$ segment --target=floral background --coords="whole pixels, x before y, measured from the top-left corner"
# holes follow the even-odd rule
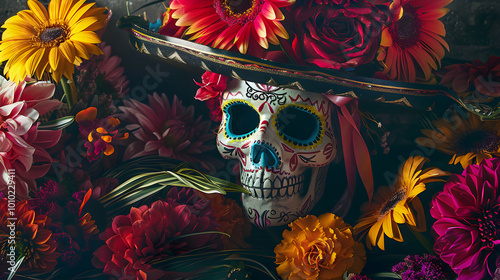
[[[207,136],[218,125],[214,122],[206,123],[209,112],[204,103],[193,99],[198,87],[192,80],[201,81],[202,70],[185,68],[161,62],[151,57],[137,53],[128,45],[128,34],[114,26],[116,21],[128,12],[124,0],[97,1],[98,6],[109,8],[114,13],[102,38],[112,50],[112,56],[120,57],[124,73],[128,80],[128,96],[151,106],[162,104],[155,111],[167,116],[173,111],[183,111],[182,119],[191,121],[195,129],[189,137],[181,135],[177,139],[199,139],[200,144],[206,142]],[[277,245],[284,247],[289,240],[282,235],[287,226],[264,231],[253,227],[249,238],[250,226],[235,218],[224,215],[228,208],[237,212],[234,202],[217,197],[203,197],[188,191],[174,190],[165,195],[166,199],[132,210],[127,209],[110,225],[93,216],[102,240],[113,240],[140,216],[145,218],[139,232],[125,232],[133,236],[140,236],[155,231],[154,225],[168,217],[174,222],[187,212],[196,214],[185,227],[176,228],[182,235],[201,231],[230,230],[232,235],[242,237],[235,241],[224,240],[224,248],[234,247],[267,250]],[[32,201],[31,209],[42,213],[49,204],[52,210],[51,222],[35,218],[34,223],[38,223],[41,237],[50,223],[52,232],[64,232],[52,237],[58,240],[58,249],[48,241],[48,252],[41,263],[30,264],[34,266],[55,266],[55,258],[69,266],[78,267],[79,258],[89,259],[94,255],[90,269],[98,268],[114,275],[112,270],[127,262],[121,252],[128,244],[108,242],[113,245],[106,247],[97,237],[92,218],[81,214],[83,206],[89,199],[83,191],[65,193],[57,182],[49,181],[38,187],[39,191]],[[458,160],[456,165],[448,164],[450,157],[435,148],[416,144],[415,139],[426,136],[420,131],[430,122],[443,116],[385,104],[361,103],[362,111],[371,113],[365,118],[375,120],[374,130],[378,132],[380,138],[366,139],[372,155],[375,186],[390,185],[395,178],[399,167],[411,156],[424,155],[432,160],[423,168],[436,167],[452,173],[461,173],[463,169]],[[493,1],[478,1],[456,0],[447,6],[451,11],[443,19],[447,32],[446,40],[450,45],[449,57],[471,61],[476,58],[485,61],[492,54],[500,54],[500,27],[500,3]],[[409,229],[403,226],[401,235],[405,237],[405,244],[386,239],[385,250],[365,250],[369,260],[363,274],[371,275],[384,271],[391,271],[392,267],[409,255],[420,254],[393,268],[398,274],[408,270],[407,265],[433,264],[438,261],[432,257],[421,255],[424,251]],[[313,213],[318,219],[309,218],[305,223],[321,228],[334,225],[339,228],[338,234],[348,240],[350,232],[361,214],[362,205],[367,199],[362,187],[358,187],[359,199],[354,201],[351,213],[344,219],[352,225],[347,225],[323,213],[329,212],[329,205],[320,205]],[[101,112],[99,107],[96,112],[86,110],[76,118],[80,128],[79,133],[85,137],[91,133],[95,137],[108,136],[109,131],[114,138],[126,138],[125,134],[110,132],[119,126],[113,118],[100,118],[109,115]],[[233,170],[235,162],[223,161],[214,148],[200,146],[206,156],[204,170],[210,170],[215,177],[235,182]],[[444,182],[427,184],[428,191],[417,195],[425,208],[428,227],[424,237],[432,241],[430,226],[440,215],[427,210],[433,195],[444,186]],[[215,241],[208,237],[199,239],[194,238],[185,244],[180,242],[170,247],[153,249],[174,254],[180,254],[202,246],[215,246]],[[101,147],[91,140],[87,152],[88,159],[92,161],[94,149],[119,150],[127,159],[138,156],[134,149],[142,150],[145,146],[114,147],[103,142]],[[16,14],[19,10],[27,8],[25,1],[13,0],[1,0],[0,5],[0,23]],[[116,186],[116,182],[105,179],[94,181],[86,179],[74,190],[87,190],[85,184],[93,186],[92,197],[96,199],[108,189]],[[154,22],[164,10],[163,3],[142,9],[149,21]],[[145,264],[126,270],[131,275],[140,275],[139,270],[148,271],[148,277],[155,279],[157,271]],[[125,101],[126,110],[136,115],[144,109],[139,102]],[[343,162],[330,168],[330,178],[344,178]],[[80,241],[68,235],[75,226],[75,216],[80,218],[76,222],[84,231]],[[143,119],[126,120],[147,128],[156,121]],[[135,10],[150,1],[144,0],[129,1],[129,10]],[[208,200],[218,201],[213,205],[225,205],[225,209],[211,208],[204,204]],[[19,203],[17,214],[28,213],[28,206]],[[163,150],[159,154],[176,158],[175,151]],[[335,197],[341,191],[330,188],[325,195]],[[160,127],[144,132],[146,136],[162,132]],[[51,153],[56,154],[59,147],[45,142]],[[234,279],[247,279],[245,273],[235,274]],[[103,166],[109,168],[114,160],[111,156],[110,162],[102,162]],[[478,176],[479,170],[470,170],[468,176]],[[377,131],[376,123],[383,123],[384,131]],[[448,183],[445,191],[453,192],[453,183]],[[106,133],[93,130],[98,126],[106,128]],[[230,199],[238,200],[238,194],[229,194]],[[345,185],[345,182],[330,182],[326,184]],[[69,226],[63,230],[58,229],[57,224]],[[174,94],[183,102],[184,110],[180,105]],[[273,258],[267,267],[275,268]],[[79,78],[92,80],[91,74]],[[110,256],[115,257],[115,263],[110,264]],[[241,265],[236,262],[231,265],[236,269]],[[169,239],[178,233],[166,234]],[[284,256],[277,256],[277,260],[283,260]],[[360,243],[351,244],[355,249]],[[131,131],[138,127],[126,127]],[[178,158],[182,160],[189,160],[194,158]],[[191,104],[195,109],[186,109]],[[491,164],[498,166],[497,160]],[[230,223],[223,219],[233,219]],[[144,244],[145,250],[151,248]],[[44,5],[50,1],[41,1]],[[435,230],[441,232],[438,225]]]

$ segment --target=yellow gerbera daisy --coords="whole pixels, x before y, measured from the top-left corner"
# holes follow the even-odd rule
[[[421,131],[426,137],[417,138],[416,142],[420,145],[440,150],[445,153],[453,156],[449,163],[454,164],[460,163],[464,169],[469,165],[474,163],[478,164],[484,159],[500,156],[500,121],[481,121],[479,117],[471,113],[467,113],[467,118],[461,118],[455,111],[450,119],[441,119],[433,121],[433,125],[437,128],[435,130],[425,129]]]
[[[101,42],[100,38],[94,31],[104,27],[106,19],[105,8],[96,8],[94,3],[85,4],[85,0],[52,0],[49,4],[48,11],[38,0],[28,0],[29,10],[23,10],[7,20],[1,27],[5,29],[0,44],[0,62],[8,61],[4,69],[4,74],[9,78],[17,83],[34,74],[41,80],[45,73],[50,73],[54,81],[59,82],[63,75],[71,81],[74,70],[74,65],[79,65],[83,59],[89,59],[90,54],[101,55],[102,51],[95,45]]]
[[[402,243],[403,239],[398,224],[407,224],[417,231],[426,231],[425,214],[422,204],[417,195],[424,191],[426,183],[438,181],[443,181],[435,177],[449,175],[449,173],[436,168],[429,168],[421,170],[423,165],[429,159],[418,156],[408,158],[404,164],[400,169],[397,177],[391,187],[380,187],[375,194],[373,200],[354,228],[355,234],[361,238],[368,233],[366,242],[368,249],[375,245],[384,251],[384,235]]]

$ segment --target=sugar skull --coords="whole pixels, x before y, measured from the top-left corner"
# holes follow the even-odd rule
[[[286,224],[308,213],[323,194],[328,166],[336,155],[336,144],[330,118],[333,106],[326,98],[319,94],[305,92],[295,89],[283,88],[232,79],[223,95],[221,106],[223,117],[218,133],[217,142],[218,150],[225,159],[239,159],[241,185],[251,193],[242,195],[243,205],[248,216],[253,223],[262,228]]]

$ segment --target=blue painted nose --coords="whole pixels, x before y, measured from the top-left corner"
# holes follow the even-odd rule
[[[271,168],[272,167],[277,167],[279,163],[279,159],[277,155],[275,150],[271,147],[263,143],[257,143],[252,146],[251,155],[251,157],[253,164],[259,167],[261,167],[259,166]]]

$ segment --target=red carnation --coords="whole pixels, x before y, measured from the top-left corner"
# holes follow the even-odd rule
[[[117,276],[151,280],[158,279],[164,279],[166,272],[152,267],[150,263],[155,260],[178,254],[182,254],[201,247],[215,243],[217,235],[213,234],[201,234],[189,237],[174,239],[176,237],[192,233],[199,233],[216,230],[216,226],[213,222],[213,218],[197,210],[192,206],[180,204],[169,199],[169,201],[156,201],[149,207],[145,205],[139,208],[132,208],[130,214],[117,216],[113,219],[112,226],[99,236],[106,244],[97,249],[92,262],[98,268],[103,268],[105,274]]]

